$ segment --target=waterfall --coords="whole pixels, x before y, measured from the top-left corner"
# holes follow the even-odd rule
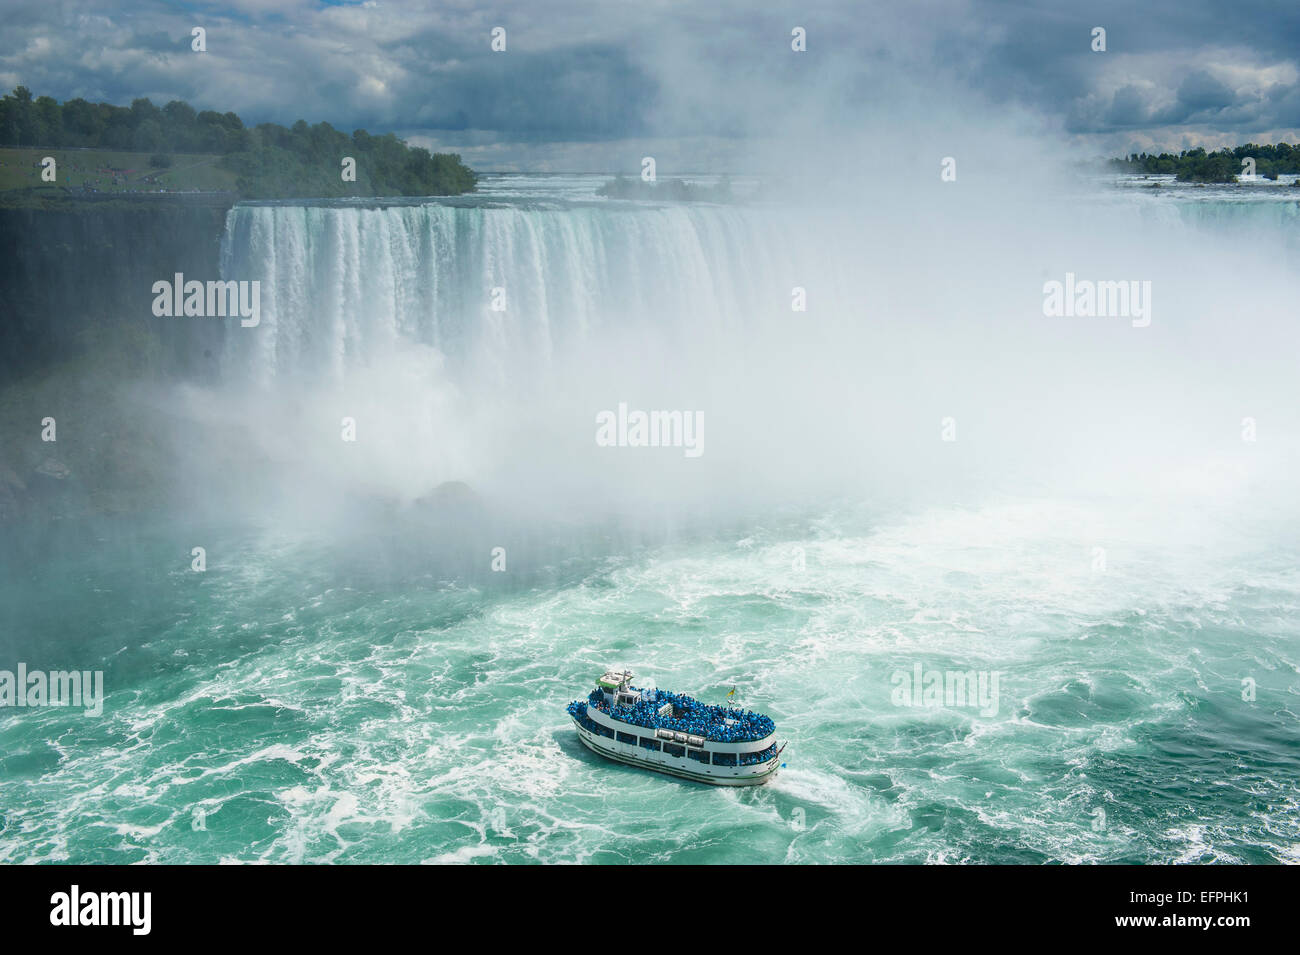
[[[534,485],[545,461],[557,475],[581,456],[597,454],[598,461],[641,468],[645,461],[634,456],[599,454],[593,438],[597,413],[620,405],[724,416],[750,383],[771,392],[762,362],[789,349],[771,346],[770,335],[790,336],[792,287],[815,286],[824,313],[840,277],[831,272],[829,250],[776,210],[720,206],[571,203],[502,203],[475,201],[363,207],[241,204],[229,211],[221,252],[223,279],[261,282],[261,324],[229,329],[222,357],[223,401],[254,400],[240,419],[256,418],[267,454],[313,465],[318,473],[345,471],[415,496],[444,479],[483,481],[527,460]],[[338,457],[338,425],[348,415],[365,433],[364,459]]]
[[[1187,412],[1186,381],[1209,411],[1234,405],[1236,382],[1219,371],[1225,356],[1242,347],[1290,354],[1293,325],[1276,319],[1294,298],[1290,276],[1274,260],[1292,254],[1294,202],[1226,208],[1125,197],[1088,204],[937,189],[924,195],[846,194],[835,203],[766,205],[674,204],[479,198],[390,204],[238,205],[228,212],[221,253],[223,278],[261,281],[261,324],[228,327],[221,362],[222,391],[207,398],[242,426],[252,420],[265,456],[317,482],[333,476],[413,498],[450,479],[539,499],[546,490],[584,505],[595,494],[624,494],[634,507],[653,496],[735,497],[737,488],[759,488],[781,500],[871,482],[910,490],[932,480],[969,488],[976,464],[990,475],[1086,470],[1125,440],[1159,460],[1152,422]],[[1048,317],[1043,308],[1044,282],[1071,272],[1095,281],[1150,281],[1157,305],[1149,330],[1122,319]],[[625,409],[675,414],[703,424],[702,457],[663,447],[609,449],[596,424]],[[1270,410],[1287,384],[1255,375],[1252,406]],[[340,421],[357,423],[356,454],[340,441]],[[1260,224],[1244,245],[1225,221]],[[945,421],[960,422],[961,442],[940,438]],[[797,308],[795,290],[807,291],[807,311]],[[1100,434],[1096,448],[1078,436]]]
[[[229,211],[222,249],[222,277],[262,282],[262,323],[249,334],[232,334],[225,359],[225,372],[265,380],[297,374],[336,379],[409,348],[422,346],[438,353],[453,378],[509,388],[531,380],[580,353],[587,342],[613,337],[646,347],[696,348],[739,333],[746,325],[783,308],[788,315],[791,286],[810,282],[811,269],[799,275],[800,259],[782,239],[781,223],[771,212],[724,207],[546,207],[462,206],[431,203],[380,208],[242,204]]]

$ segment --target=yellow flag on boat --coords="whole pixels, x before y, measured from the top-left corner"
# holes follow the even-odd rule
[[[730,700],[735,696],[736,692],[736,688],[734,686],[727,695],[727,699]]]

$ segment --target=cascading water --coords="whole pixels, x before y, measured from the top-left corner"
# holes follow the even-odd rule
[[[804,269],[777,216],[760,211],[718,207],[601,208],[590,205],[545,208],[427,203],[383,208],[242,205],[230,210],[222,246],[222,276],[263,282],[263,328],[257,335],[233,335],[225,367],[235,376],[248,372],[265,380],[295,373],[343,377],[351,370],[415,343],[437,349],[461,379],[486,375],[494,387],[509,387],[534,376],[595,337],[636,333],[641,339],[701,344],[719,335],[740,335],[745,327],[789,304],[789,288],[779,280],[786,276],[821,274],[824,269]]]
[[[1300,859],[1295,720],[1297,565],[1294,500],[1294,276],[1261,251],[1290,240],[1288,212],[1246,244],[1132,196],[1095,215],[1070,202],[1038,214],[1001,195],[978,207],[949,190],[936,218],[918,193],[832,216],[805,208],[674,206],[487,198],[378,207],[253,205],[230,210],[222,250],[224,277],[264,282],[260,325],[226,324],[220,383],[185,385],[159,403],[187,436],[194,502],[231,483],[206,524],[190,509],[121,527],[63,528],[35,553],[0,562],[0,601],[34,664],[104,670],[103,720],[56,708],[0,718],[0,862],[627,861],[620,849],[683,862],[1294,862]],[[790,743],[778,781],[746,794],[702,793],[631,772],[616,777],[579,747],[563,710],[604,666],[617,665],[712,702],[739,686],[744,704],[771,714]],[[441,520],[474,510],[467,493],[420,503],[440,481],[467,481],[492,518],[503,501],[538,499],[549,475],[585,506],[610,486],[626,491],[613,522],[586,516],[570,536],[526,533],[526,521]],[[706,453],[594,446],[593,413],[620,401],[706,413]],[[1153,321],[1044,316],[1040,289],[1069,270],[1089,279],[1151,280]],[[978,707],[898,697],[899,682],[957,671],[997,676],[1000,697]],[[674,480],[694,511],[660,500],[685,532],[631,543],[615,534]],[[729,522],[724,509],[748,491],[765,505]],[[876,493],[891,482],[919,489],[905,507]],[[815,493],[825,475],[841,476],[840,498]],[[1244,415],[1258,419],[1258,442],[1241,439]],[[356,420],[357,442],[340,440],[341,418]],[[792,310],[792,288],[807,289],[808,311]],[[193,547],[206,548],[207,571],[192,572]]]
[[[277,447],[317,427],[319,441],[285,456],[312,461],[317,473],[349,473],[409,499],[448,479],[529,487],[564,484],[604,493],[634,485],[640,472],[656,471],[636,493],[659,493],[679,481],[719,498],[760,476],[786,498],[820,487],[870,480],[908,487],[945,471],[954,453],[929,439],[933,426],[980,394],[982,404],[1017,408],[988,415],[981,470],[1026,460],[1021,417],[1036,413],[1062,438],[1059,454],[1099,460],[1066,436],[1068,415],[1095,420],[1110,400],[1120,427],[1131,417],[1127,395],[1114,388],[1081,410],[1061,389],[1072,379],[1083,389],[1160,335],[1205,296],[1175,281],[1192,256],[1220,266],[1181,221],[1189,203],[1132,190],[1090,207],[1080,199],[1059,210],[1017,211],[1022,222],[1070,214],[1081,227],[1047,241],[1032,225],[984,238],[1003,211],[996,196],[874,201],[868,214],[853,206],[652,204],[512,196],[383,205],[240,205],[229,211],[221,249],[223,278],[262,282],[261,325],[229,329],[222,372],[232,387],[265,391],[259,416],[273,418]],[[1160,311],[1154,331],[1117,351],[1110,340],[1117,323],[1045,322],[1037,290],[1069,269],[1084,275],[1153,278]],[[599,454],[593,446],[594,416],[623,402],[633,407],[702,410],[709,421],[710,449],[684,478],[665,456]],[[365,466],[314,457],[342,416],[364,417],[369,439]],[[1289,243],[1292,202],[1254,203],[1268,222],[1254,256]],[[1140,372],[1179,380],[1188,371],[1162,361]],[[1054,461],[1039,439],[1032,467]],[[1218,342],[1203,345],[1207,360],[1223,351]],[[1184,329],[1189,355],[1199,349]]]
[[[261,282],[261,323],[229,330],[222,371],[229,387],[265,393],[259,418],[274,417],[275,442],[280,446],[318,425],[325,443],[322,415],[305,424],[286,417],[297,407],[309,418],[320,408],[365,420],[369,438],[365,480],[409,499],[446,480],[468,480],[477,488],[498,480],[542,486],[547,462],[576,461],[593,452],[594,415],[621,403],[693,413],[703,407],[721,421],[741,400],[770,354],[772,335],[788,336],[793,287],[813,287],[823,329],[832,323],[830,303],[844,295],[846,269],[825,241],[778,210],[746,207],[464,200],[378,207],[241,205],[229,211],[221,254],[223,279]],[[625,459],[605,455],[600,465],[622,467]],[[307,460],[316,452],[305,447],[287,456]],[[557,481],[591,480],[589,471]],[[340,473],[333,460],[316,470]]]

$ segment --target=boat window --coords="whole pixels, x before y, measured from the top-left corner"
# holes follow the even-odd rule
[[[669,755],[680,757],[685,754],[685,747],[676,744],[664,742],[662,751]]]
[[[580,724],[587,730],[603,736],[612,738],[614,735],[614,731],[592,720],[585,713],[580,716]]]
[[[777,748],[774,743],[762,751],[757,753],[740,754],[740,765],[753,765],[764,762],[774,758],[777,753]]]

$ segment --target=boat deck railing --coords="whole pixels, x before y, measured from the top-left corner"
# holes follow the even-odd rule
[[[703,703],[691,697],[662,690],[644,692],[636,704],[611,705],[605,701],[603,693],[598,689],[589,694],[588,703],[616,720],[644,728],[679,732],[720,743],[743,743],[761,740],[775,732],[775,725],[769,717],[752,711]]]

